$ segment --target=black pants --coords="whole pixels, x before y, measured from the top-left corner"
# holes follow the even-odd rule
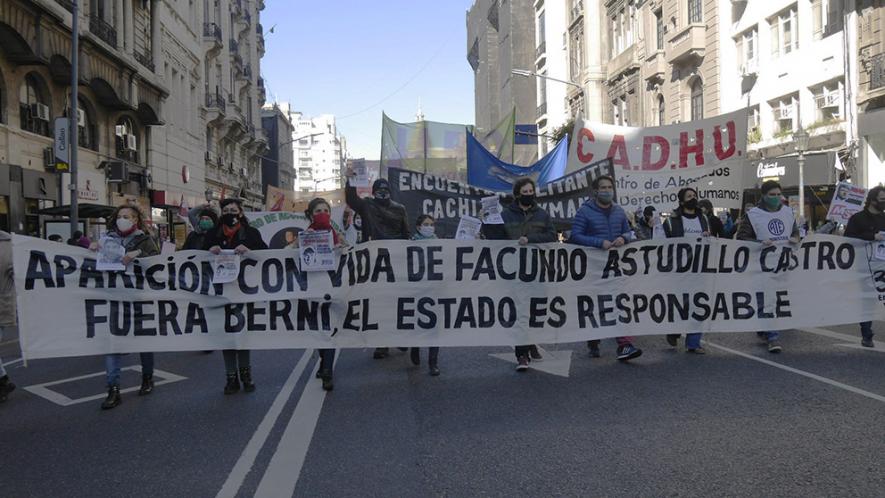
[[[320,363],[320,371],[325,370],[331,373],[333,369],[335,356],[335,349],[319,349]]]

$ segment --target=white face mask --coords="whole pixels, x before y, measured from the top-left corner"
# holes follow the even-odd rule
[[[421,225],[423,226],[419,226],[418,231],[422,236],[426,237],[430,237],[434,235],[435,231],[435,227],[433,226]]]
[[[128,232],[133,226],[133,222],[127,219],[123,218],[118,218],[116,221],[116,226],[120,232]]]

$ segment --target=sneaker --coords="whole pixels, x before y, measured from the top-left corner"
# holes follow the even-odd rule
[[[680,336],[679,334],[667,334],[666,336],[666,340],[668,344],[672,347],[676,347],[678,344],[678,340]]]
[[[528,370],[529,366],[529,361],[528,357],[524,356],[520,356],[518,359],[518,364],[516,368],[516,370],[521,372],[526,371]]]
[[[861,344],[864,347],[873,348],[876,346],[875,345],[872,338],[868,338],[870,339],[862,339]]]
[[[771,353],[780,353],[782,352],[782,348],[778,341],[776,340],[772,340],[768,342],[768,351]]]
[[[544,358],[543,357],[539,351],[537,345],[531,345],[529,353],[530,353],[530,359],[533,361],[540,361]]]
[[[699,348],[691,348],[686,350],[687,353],[697,354],[702,355],[706,353],[706,351],[701,347],[697,347]]]
[[[618,347],[617,354],[617,359],[621,361],[626,361],[637,358],[642,355],[642,350],[630,344]]]

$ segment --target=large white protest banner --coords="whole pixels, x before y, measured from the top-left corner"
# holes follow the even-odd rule
[[[747,109],[711,118],[657,127],[640,128],[588,122],[578,118],[575,123],[567,171],[573,172],[595,161],[606,158],[612,159],[616,172],[617,203],[629,210],[654,205],[658,211],[669,211],[677,206],[677,192],[682,187],[691,186],[697,189],[700,198],[711,200],[715,207],[740,208],[743,188],[741,170],[746,165],[747,125]]]
[[[869,242],[831,236],[815,236],[797,245],[772,246],[722,239],[690,238],[645,242],[607,251],[565,244],[518,245],[512,241],[377,241],[344,250],[334,272],[304,272],[299,269],[297,252],[281,250],[252,251],[243,256],[237,281],[220,285],[212,284],[212,255],[203,251],[179,251],[172,255],[138,259],[124,271],[97,272],[95,255],[83,249],[23,236],[14,236],[14,268],[23,355],[28,358],[87,355],[115,352],[335,347],[432,346],[468,346],[571,342],[616,336],[674,333],[755,331],[855,323],[883,316],[885,295],[885,263],[875,259]]]

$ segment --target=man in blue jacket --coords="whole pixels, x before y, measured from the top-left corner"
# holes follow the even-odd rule
[[[578,211],[572,226],[570,243],[607,250],[623,246],[630,238],[630,228],[626,214],[622,208],[614,203],[614,179],[608,176],[600,176],[593,181],[592,188],[595,193],[595,199],[588,200]],[[632,345],[633,337],[617,337],[617,359],[623,361],[630,360],[641,356],[642,350]],[[600,357],[599,340],[592,340],[587,342],[591,357]]]

